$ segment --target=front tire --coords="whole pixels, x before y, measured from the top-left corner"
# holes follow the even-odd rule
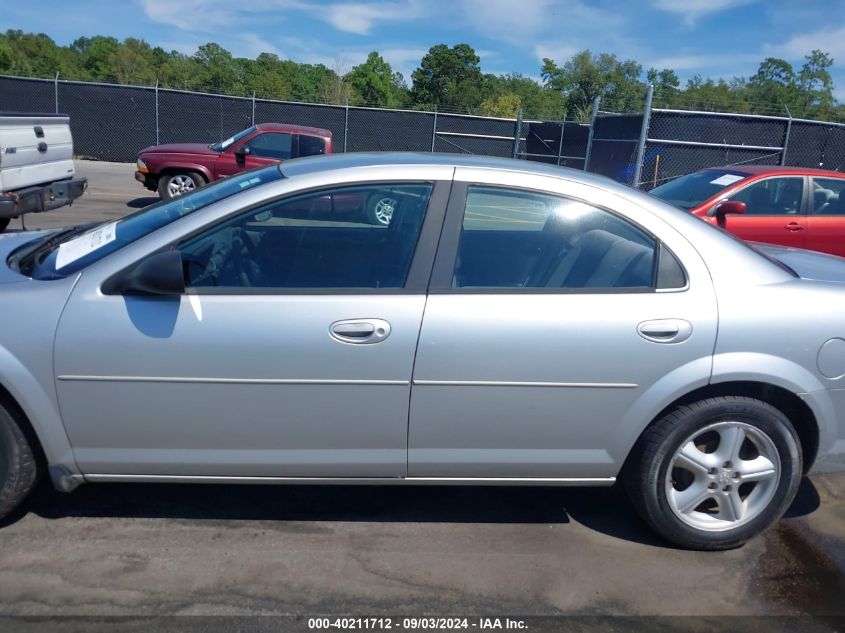
[[[0,218],[0,232],[3,232],[7,227],[10,222],[10,218]]]
[[[191,192],[205,184],[205,179],[198,173],[188,171],[180,172],[168,173],[161,176],[158,183],[158,191],[161,199],[166,200],[170,200],[174,198]]]
[[[37,480],[38,470],[35,455],[22,429],[21,414],[10,407],[0,404],[0,521],[21,504],[33,488]]]
[[[626,485],[636,509],[655,531],[668,541],[686,548],[706,550],[721,550],[737,547],[764,530],[781,517],[795,497],[802,474],[802,457],[798,436],[788,418],[779,410],[764,402],[749,397],[728,396],[707,399],[675,409],[647,430],[627,472]]]

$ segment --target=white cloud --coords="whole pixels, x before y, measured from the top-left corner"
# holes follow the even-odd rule
[[[652,4],[656,8],[668,12],[677,14],[683,17],[684,23],[691,26],[700,18],[707,15],[720,12],[744,5],[750,4],[759,0],[653,0]]]
[[[545,57],[553,60],[559,64],[561,64],[568,60],[580,50],[578,48],[561,44],[557,45],[553,44],[537,44],[534,48],[534,52],[537,59],[542,62]]]
[[[337,30],[367,36],[378,22],[407,21],[414,19],[422,14],[422,4],[417,0],[408,0],[404,2],[374,3],[355,2],[332,4],[327,7],[314,7],[315,17],[319,17],[327,21]]]
[[[669,68],[677,71],[702,69],[711,72],[721,69],[733,69],[734,74],[743,74],[740,69],[747,64],[757,64],[763,59],[759,53],[749,53],[747,54],[694,54],[662,57],[650,60],[645,66],[660,69]]]
[[[806,33],[794,35],[784,43],[776,44],[768,44],[763,48],[768,54],[782,57],[793,60],[801,59],[815,49],[819,49],[828,53],[835,59],[845,58],[845,26],[837,28],[826,28]]]
[[[242,51],[237,51],[244,56],[253,58],[262,53],[269,53],[274,54],[280,57],[285,57],[276,46],[260,36],[254,33],[246,32],[241,38],[243,44]]]
[[[231,27],[247,20],[256,18],[264,20],[271,15],[275,18],[284,17],[283,12],[290,10],[311,10],[316,6],[300,0],[251,0],[246,3],[238,4],[228,0],[139,0],[146,15],[151,20],[186,31],[211,32],[220,27]]]
[[[539,36],[569,41],[576,38],[586,43],[592,34],[602,30],[612,36],[613,29],[621,26],[621,16],[589,5],[577,0],[521,0],[517,3],[512,0],[459,0],[466,25],[486,36],[522,45]]]

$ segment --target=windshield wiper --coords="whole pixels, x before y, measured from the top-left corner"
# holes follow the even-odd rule
[[[69,238],[84,232],[102,223],[103,222],[92,222],[67,228],[47,235],[42,238],[21,247],[12,253],[8,260],[10,265],[19,272],[22,272],[32,264],[32,260],[40,253],[48,251]]]

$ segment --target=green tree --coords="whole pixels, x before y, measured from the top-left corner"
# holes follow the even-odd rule
[[[194,89],[200,87],[199,79],[200,75],[200,67],[196,60],[177,51],[171,51],[159,68],[158,75],[159,83],[161,87],[188,90]]]
[[[483,91],[485,97],[482,103],[482,112],[484,108],[484,102],[490,99],[494,100],[509,94],[518,96],[524,113],[526,117],[556,120],[562,118],[566,112],[566,98],[559,92],[554,90],[546,89],[533,79],[529,78],[517,73],[502,75],[495,75],[489,74],[484,76]]]
[[[417,106],[436,107],[442,110],[454,110],[469,111],[478,106],[482,99],[482,74],[479,67],[479,58],[471,46],[464,44],[458,44],[450,48],[443,43],[432,47],[422,59],[420,65],[412,74],[413,87],[411,91],[412,100]]]
[[[227,50],[215,43],[206,43],[199,47],[193,58],[198,67],[199,83],[207,89],[224,93],[231,90],[235,81],[233,55]]]
[[[113,75],[120,84],[148,85],[155,82],[155,68],[152,62],[152,50],[146,42],[133,38],[127,38],[123,43],[119,45],[110,56],[110,64]]]
[[[587,49],[576,54],[562,66],[557,65],[552,59],[544,58],[541,72],[547,88],[558,91],[566,96],[567,104],[567,113],[569,117],[583,120],[588,117],[593,102],[596,97],[602,97],[602,105],[605,109],[613,111],[635,111],[642,108],[646,85],[640,80],[643,68],[633,60],[619,61],[614,54],[603,53],[595,55]]]
[[[81,37],[75,40],[69,47],[70,51],[78,57],[79,63],[86,79],[101,81],[116,81],[112,67],[112,56],[118,51],[119,43],[115,37],[94,36],[92,37]]]
[[[654,107],[670,107],[676,104],[678,97],[680,85],[680,81],[675,71],[669,69],[665,69],[658,71],[654,68],[650,68],[647,72],[647,81],[654,87],[653,98],[653,103]]]
[[[403,79],[401,74],[394,73],[389,63],[385,61],[381,55],[374,51],[368,55],[365,62],[353,68],[346,77],[358,102],[369,105],[392,108],[399,106],[402,101]]]
[[[751,109],[756,112],[774,107],[787,107],[791,111],[796,110],[798,94],[797,78],[791,64],[783,59],[768,57],[760,65],[756,73],[749,78],[746,86],[747,96]]]
[[[835,100],[833,96],[833,82],[829,70],[833,65],[833,60],[829,54],[819,50],[813,50],[809,55],[805,56],[805,61],[798,77],[801,104],[804,116],[825,116],[830,114],[833,109]]]
[[[487,97],[482,102],[480,108],[483,115],[488,116],[506,118],[516,118],[522,106],[521,97],[514,93],[506,93],[496,97]]]

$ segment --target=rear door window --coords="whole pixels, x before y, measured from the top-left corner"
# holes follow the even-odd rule
[[[649,289],[653,287],[657,257],[657,241],[633,224],[612,213],[574,199],[513,189],[471,186],[468,193],[452,284],[453,288],[522,288],[571,289],[575,288],[612,289],[628,288]]]
[[[812,213],[815,215],[845,215],[845,178],[813,178]]]

